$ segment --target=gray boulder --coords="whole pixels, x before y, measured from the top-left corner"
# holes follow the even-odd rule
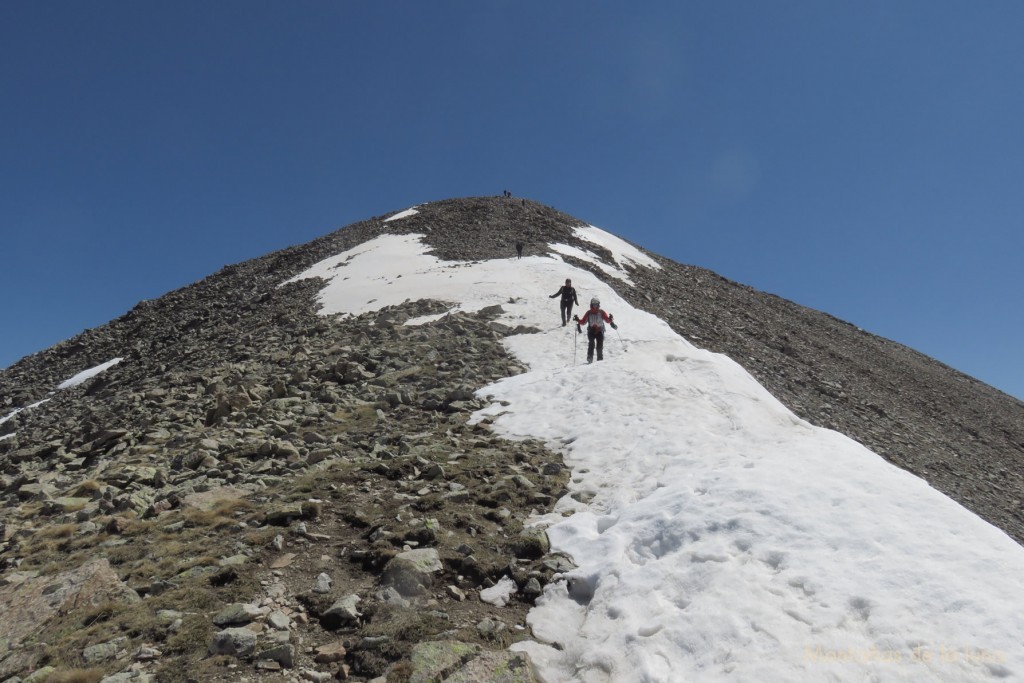
[[[360,600],[359,596],[354,594],[350,594],[335,601],[333,605],[321,614],[320,620],[325,629],[334,629],[357,624],[361,615],[356,606]]]
[[[404,597],[413,597],[425,594],[434,584],[436,574],[441,571],[443,567],[437,550],[432,548],[426,548],[407,551],[399,554],[389,561],[385,568],[382,578],[383,585],[394,587]]]
[[[238,657],[249,657],[256,651],[257,637],[254,632],[246,628],[229,628],[216,633],[209,644],[208,650],[211,655],[232,655]]]

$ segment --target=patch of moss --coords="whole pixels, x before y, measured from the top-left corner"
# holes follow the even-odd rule
[[[168,637],[165,644],[165,654],[177,654],[204,653],[210,638],[214,632],[214,628],[208,618],[201,614],[192,614],[184,617],[181,625],[176,632]]]
[[[449,627],[448,622],[429,612],[385,606],[375,612],[371,621],[364,627],[362,634],[366,637],[382,636],[386,638],[377,646],[377,651],[392,661],[408,657],[412,647],[420,641],[427,640]]]

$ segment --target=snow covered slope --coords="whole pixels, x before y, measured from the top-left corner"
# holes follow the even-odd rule
[[[865,681],[956,681],[1024,679],[1024,550],[998,529],[847,437],[812,426],[795,417],[731,359],[694,348],[655,316],[629,307],[608,285],[560,260],[564,248],[552,244],[549,255],[471,263],[443,262],[429,256],[416,235],[384,236],[320,263],[296,278],[319,276],[330,280],[320,296],[324,313],[360,313],[411,299],[436,298],[466,311],[501,304],[504,323],[535,326],[543,331],[508,338],[508,347],[531,371],[481,390],[495,402],[475,418],[493,417],[496,430],[509,438],[540,438],[562,453],[573,472],[571,495],[560,501],[557,514],[535,521],[547,528],[554,548],[571,553],[579,569],[548,588],[529,618],[537,641],[515,646],[529,653],[544,681]],[[585,341],[559,324],[558,303],[547,297],[570,277],[584,302],[597,295],[619,324],[621,337],[609,328],[603,363],[579,366]],[[613,251],[616,263],[604,269],[626,283],[627,267],[650,267],[609,234],[587,227],[588,240]]]

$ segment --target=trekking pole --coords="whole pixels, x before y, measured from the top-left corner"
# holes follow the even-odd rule
[[[622,347],[624,353],[628,353],[628,349],[626,348],[624,343],[616,328],[613,328],[619,340]]]
[[[578,338],[579,334],[577,327],[577,332],[573,333],[574,347],[573,368],[576,364],[576,356],[578,345]]]

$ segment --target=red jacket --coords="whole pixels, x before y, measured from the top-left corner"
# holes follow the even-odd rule
[[[588,328],[593,328],[603,332],[604,328],[604,322],[612,323],[612,318],[602,308],[595,311],[592,309],[588,309],[583,316],[578,319],[577,324],[580,325],[586,324]]]

